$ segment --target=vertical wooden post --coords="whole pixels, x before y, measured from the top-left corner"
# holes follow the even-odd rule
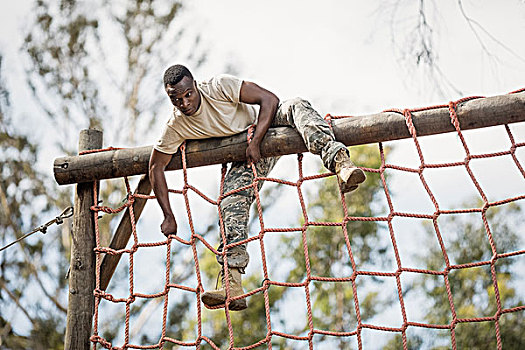
[[[92,330],[92,321],[94,310],[94,299],[93,292],[95,285],[95,256],[94,252],[95,244],[94,216],[90,208],[93,204],[94,195],[93,182],[77,183],[75,196],[70,268],[69,283],[69,298],[67,314],[67,319],[64,350],[88,350],[90,346],[90,338]],[[79,144],[79,152],[94,149],[102,148],[103,132],[92,129],[80,131]]]

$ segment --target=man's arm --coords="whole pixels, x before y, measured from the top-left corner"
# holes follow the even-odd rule
[[[251,142],[246,149],[246,153],[247,161],[255,163],[261,159],[260,150],[260,145],[263,138],[271,124],[277,110],[279,100],[277,96],[271,92],[265,89],[260,87],[255,83],[244,81],[241,86],[240,93],[240,101],[249,104],[256,104],[260,105],[257,127]]]
[[[173,155],[163,153],[153,149],[150,159],[149,166],[149,176],[155,195],[164,215],[164,219],[161,225],[161,232],[166,236],[177,233],[177,224],[169,202],[168,189],[164,171],[171,159]]]

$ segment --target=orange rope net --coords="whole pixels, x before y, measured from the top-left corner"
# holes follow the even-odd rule
[[[456,113],[457,104],[468,99],[462,99],[448,104],[419,109],[391,110],[403,114],[419,156],[420,164],[417,168],[403,167],[387,163],[382,143],[378,143],[381,160],[379,169],[363,168],[366,172],[379,173],[388,205],[388,215],[375,217],[350,217],[343,195],[341,201],[344,218],[341,222],[316,222],[310,220],[303,194],[302,187],[305,182],[334,175],[330,173],[311,176],[303,176],[303,155],[298,155],[299,179],[295,182],[272,178],[257,177],[253,166],[255,178],[251,185],[224,194],[223,187],[227,167],[223,164],[220,191],[217,199],[209,198],[188,182],[184,144],[181,150],[183,162],[183,174],[184,184],[181,190],[169,190],[184,197],[191,233],[189,241],[173,235],[165,240],[152,243],[141,243],[136,227],[132,204],[136,198],[155,198],[147,195],[132,194],[128,180],[124,179],[128,194],[126,203],[117,209],[96,205],[98,199],[96,182],[93,211],[96,231],[96,274],[94,330],[91,340],[95,349],[99,346],[110,349],[148,349],[163,348],[168,342],[180,346],[200,348],[205,342],[215,349],[219,349],[218,345],[202,332],[202,305],[199,298],[204,289],[202,282],[196,243],[201,241],[212,253],[224,255],[228,248],[250,242],[259,244],[262,260],[263,282],[261,287],[247,292],[243,297],[263,293],[266,312],[266,338],[241,349],[251,349],[261,346],[272,347],[272,337],[282,337],[304,342],[310,349],[314,348],[313,338],[315,334],[342,337],[356,337],[359,349],[363,348],[362,335],[363,329],[392,332],[402,336],[403,349],[407,349],[407,329],[420,327],[428,329],[450,330],[452,348],[456,349],[455,329],[458,324],[474,322],[494,322],[498,350],[503,348],[500,330],[500,317],[505,314],[525,311],[525,306],[504,308],[500,299],[495,263],[500,259],[525,254],[525,250],[498,253],[486,215],[489,208],[525,199],[524,195],[491,202],[471,169],[470,162],[474,159],[510,156],[521,175],[525,180],[525,170],[515,154],[518,148],[525,146],[525,142],[517,143],[508,125],[504,127],[511,145],[507,151],[482,154],[471,154],[462,132]],[[476,213],[481,215],[492,253],[490,260],[457,265],[451,264],[437,221],[441,215]],[[416,130],[412,122],[412,113],[419,110],[448,107],[450,114],[450,120],[466,153],[465,161],[435,164],[425,162]],[[441,271],[403,267],[391,220],[397,217],[431,219],[446,265]],[[411,321],[407,316],[401,279],[401,275],[406,272],[442,276],[453,318],[449,324],[430,324]],[[312,281],[325,282],[341,282],[350,284],[353,291],[353,299],[357,321],[357,328],[350,332],[339,332],[316,329],[313,324],[310,291]],[[449,281],[451,271],[489,265],[498,310],[491,317],[461,318],[457,316]],[[394,272],[364,271],[357,265],[353,254],[351,237],[347,231],[348,221],[371,221],[387,223],[397,268]],[[310,226],[338,226],[342,229],[353,273],[345,278],[335,278],[316,276],[311,273],[306,232]],[[387,327],[363,323],[356,283],[357,276],[372,276],[389,277],[395,279],[402,318],[402,324],[398,327]],[[306,279],[301,283],[288,283],[271,280],[268,273],[264,237],[269,232],[296,232],[301,233],[306,267]],[[481,208],[443,210],[428,185],[424,172],[426,168],[464,167],[483,202]],[[309,332],[303,337],[272,330],[272,322],[269,306],[268,288],[272,286],[305,288]],[[278,228],[266,227],[259,192],[256,184],[260,181],[274,182],[297,188],[304,224],[296,228]],[[227,245],[219,205],[224,198],[249,187],[254,187],[260,231],[243,241]],[[417,174],[435,209],[432,215],[395,211],[385,173],[387,168]],[[163,298],[162,335],[156,344],[140,345],[130,343],[130,308],[136,299]],[[143,247],[165,247],[166,265],[164,289],[154,294],[142,294],[134,291],[134,254]],[[186,342],[170,337],[166,329],[170,290],[184,290],[195,294],[197,317],[197,333],[194,342]],[[117,213],[127,208],[130,210],[133,240],[131,248],[116,251],[101,245],[97,218],[100,211],[107,213]],[[224,252],[217,251],[194,229],[194,217],[190,208],[188,195],[191,191],[216,207],[219,218],[221,237],[225,245]],[[118,298],[100,289],[100,268],[103,254],[120,255],[128,254],[129,258],[129,295],[125,298]],[[103,301],[125,304],[126,313],[124,343],[119,347],[115,346],[99,335],[99,304]],[[170,259],[173,240],[191,247],[197,284],[192,287],[177,284],[170,281]],[[229,348],[236,348],[229,311],[230,297],[224,306],[229,333]],[[327,118],[346,118],[327,115]]]

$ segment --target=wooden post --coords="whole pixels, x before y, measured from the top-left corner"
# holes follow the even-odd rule
[[[109,247],[116,250],[124,249],[128,242],[132,233],[132,229],[130,217],[130,212],[128,207],[122,217],[113,237]],[[100,290],[106,290],[106,289],[117,266],[121,258],[121,255],[112,255],[106,254],[103,259],[100,270]],[[144,174],[141,178],[134,193],[148,195],[151,193],[152,187],[148,176]],[[133,204],[133,210],[135,223],[137,223],[148,199],[136,198]]]
[[[95,256],[94,252],[95,244],[94,215],[90,208],[94,202],[94,195],[93,182],[86,182],[77,184],[75,196],[70,268],[69,283],[69,297],[64,350],[88,350],[90,346],[90,338],[92,330],[92,322],[94,310],[94,299],[93,292],[95,285]],[[79,152],[87,150],[102,148],[103,134],[100,130],[89,129],[80,131],[79,144]]]

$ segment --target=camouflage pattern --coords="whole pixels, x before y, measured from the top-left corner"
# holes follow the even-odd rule
[[[248,225],[250,208],[255,199],[255,192],[253,186],[230,195],[223,199],[220,204],[220,208],[224,226],[224,230],[227,244],[234,243],[248,238]],[[253,171],[250,165],[245,162],[233,162],[228,172],[225,177],[224,190],[225,194],[233,190],[252,184],[254,177]],[[242,244],[229,249],[227,255],[228,266],[239,268],[240,272],[244,274],[244,269],[247,265],[249,261],[249,256],[246,250],[246,244]],[[273,168],[279,157],[263,158],[255,164],[256,172],[259,177],[266,177]],[[220,264],[223,264],[223,256],[218,254],[217,259]],[[219,237],[221,243],[218,250],[223,251],[223,238]],[[263,181],[258,181],[258,189],[261,189]]]
[[[313,109],[309,102],[299,98],[294,98],[283,102],[279,107],[271,126],[294,126],[301,135],[309,151],[320,156],[326,168],[334,172],[333,161],[337,152],[341,149],[347,150],[344,144],[336,141],[333,132],[326,121]],[[237,242],[248,238],[248,225],[250,208],[255,199],[255,193],[253,188],[248,188],[224,198],[221,202],[220,207],[227,244]],[[233,162],[225,178],[224,193],[252,184],[254,177],[252,169],[246,162]],[[228,249],[227,260],[230,267],[239,268],[242,274],[249,261],[249,257],[245,244]],[[273,168],[279,157],[262,158],[256,165],[256,169],[258,177],[266,177]],[[216,260],[223,265],[223,256],[218,255]],[[221,252],[224,246],[220,237],[221,243],[218,249]],[[258,185],[259,190],[264,182],[260,181]]]
[[[346,147],[343,143],[336,141],[332,130],[327,122],[313,108],[308,101],[300,98],[295,98],[284,101],[279,107],[273,122],[272,126],[291,126],[295,127],[302,137],[309,152],[320,156],[325,167],[331,171],[334,171],[333,161],[338,151],[344,149],[348,152]]]

